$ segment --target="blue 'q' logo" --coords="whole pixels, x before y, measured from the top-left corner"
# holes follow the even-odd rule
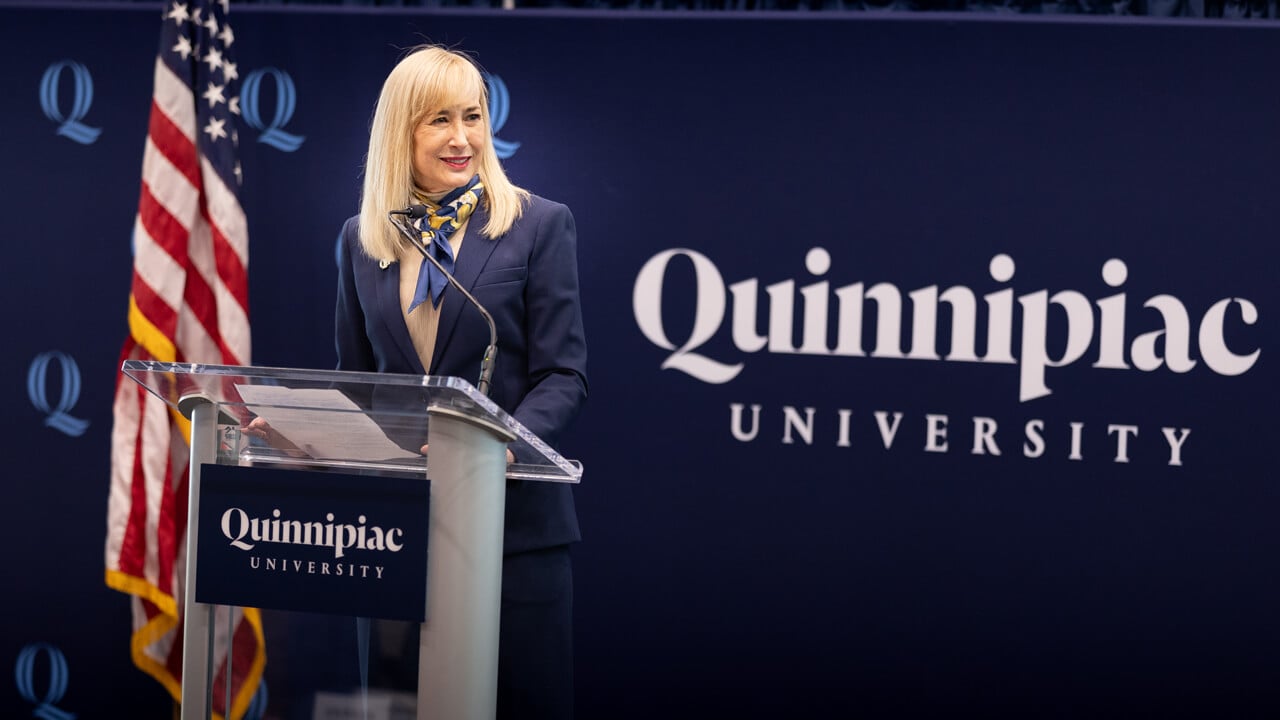
[[[243,716],[243,720],[261,720],[264,716],[268,701],[267,680],[264,678],[260,680],[259,686]]]
[[[507,120],[510,109],[510,100],[507,88],[503,80],[498,76],[487,73],[485,79],[488,92],[490,117],[492,128],[494,149],[500,159],[507,159],[514,155],[522,143],[498,139],[497,134]]]
[[[45,425],[56,429],[71,437],[79,437],[84,433],[90,424],[88,420],[72,417],[66,413],[78,402],[81,385],[80,371],[74,360],[67,354],[55,350],[39,354],[30,366],[27,379],[27,387],[30,400],[37,409],[46,414]],[[55,359],[61,367],[61,395],[56,405],[50,405],[47,389],[47,380],[49,365]]]
[[[60,649],[45,643],[33,643],[26,646],[19,652],[15,666],[15,680],[20,697],[36,705],[33,715],[44,720],[74,720],[76,715],[56,707],[55,703],[61,700],[67,689],[69,675],[67,662]],[[49,656],[49,669],[48,686],[42,698],[38,698],[35,689],[35,660],[42,650]]]
[[[45,115],[51,120],[60,124],[56,133],[81,144],[87,145],[93,143],[101,133],[101,129],[88,127],[80,122],[88,112],[93,99],[93,82],[88,69],[80,63],[69,60],[63,60],[48,67],[44,73],[40,85],[40,103]],[[70,114],[64,117],[59,106],[59,80],[64,69],[70,69],[74,80],[74,97]]]
[[[257,140],[285,152],[295,152],[305,140],[304,136],[294,135],[280,129],[291,120],[296,104],[296,92],[294,84],[289,74],[273,67],[251,71],[244,79],[241,90],[241,111],[246,122],[252,127],[263,132]],[[263,75],[270,75],[274,80],[276,91],[276,100],[275,111],[270,123],[264,123],[260,109],[260,94]]]

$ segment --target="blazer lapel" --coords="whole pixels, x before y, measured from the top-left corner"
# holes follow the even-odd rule
[[[499,239],[491,239],[482,235],[481,230],[488,221],[487,209],[483,203],[471,214],[466,226],[466,233],[455,266],[454,278],[470,292],[481,271],[489,261]],[[471,304],[454,288],[449,286],[443,297],[435,346],[432,358],[432,369],[439,367],[443,353],[456,327],[463,306]]]
[[[385,269],[375,270],[377,277],[376,281],[379,316],[385,319],[385,324],[398,349],[402,352],[408,365],[422,374],[426,374],[408,331],[400,301],[399,290],[401,262],[392,263]],[[411,263],[414,258],[408,258]],[[377,261],[369,261],[375,264]]]

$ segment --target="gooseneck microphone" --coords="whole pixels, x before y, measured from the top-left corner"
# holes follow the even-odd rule
[[[420,204],[414,204],[400,210],[393,210],[388,213],[389,216],[405,216],[412,220],[416,220],[426,216],[429,211],[426,205]]]
[[[448,270],[434,257],[423,243],[420,234],[404,224],[398,216],[402,216],[410,220],[417,220],[429,214],[426,205],[416,204],[400,210],[393,210],[388,213],[388,220],[421,255],[441,272],[452,286],[478,310],[488,325],[490,340],[483,357],[477,388],[484,396],[489,396],[497,351],[497,336],[496,325],[491,315],[475,297],[462,286]]]

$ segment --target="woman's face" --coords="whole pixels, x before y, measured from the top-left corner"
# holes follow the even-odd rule
[[[431,194],[442,193],[465,184],[478,172],[477,156],[487,140],[488,131],[482,118],[479,99],[464,102],[429,113],[415,127],[413,135],[413,163],[415,183],[421,190]]]

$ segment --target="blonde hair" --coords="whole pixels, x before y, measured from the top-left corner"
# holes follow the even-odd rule
[[[522,213],[530,192],[514,185],[505,174],[494,150],[486,84],[477,65],[465,54],[430,44],[415,48],[394,67],[384,82],[373,117],[366,160],[359,220],[359,237],[364,252],[372,258],[395,260],[403,240],[387,220],[387,212],[409,205],[413,186],[413,132],[427,114],[451,105],[471,102],[479,96],[482,117],[489,141],[476,152],[479,177],[484,186],[482,201],[489,213],[489,220],[480,232],[490,239],[506,233]]]

